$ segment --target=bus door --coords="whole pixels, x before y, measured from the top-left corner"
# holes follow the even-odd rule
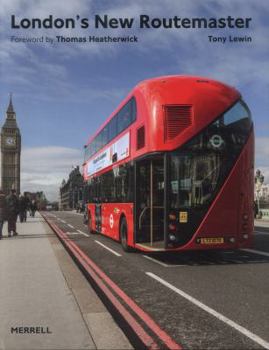
[[[138,161],[136,164],[136,243],[157,248],[164,248],[164,158],[160,157],[156,159]]]
[[[101,204],[96,204],[95,207],[95,225],[96,225],[95,229],[97,232],[101,232],[102,222],[102,221]]]

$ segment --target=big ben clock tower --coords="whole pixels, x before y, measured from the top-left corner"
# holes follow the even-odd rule
[[[12,99],[12,95],[10,95],[10,100],[8,108],[6,114],[6,118],[1,130],[1,135],[0,133],[1,141],[1,183],[2,189],[6,195],[11,189],[15,189],[18,195],[20,192],[20,166],[21,144],[21,138],[20,131],[17,125],[16,116],[13,106]]]

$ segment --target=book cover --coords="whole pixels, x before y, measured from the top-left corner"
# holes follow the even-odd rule
[[[59,236],[63,241],[69,236],[97,265],[108,242],[102,268],[152,319],[141,318],[146,325],[142,330],[131,322],[125,331],[122,325],[124,315],[114,316],[116,305],[110,310],[121,333],[111,347],[207,348],[253,348],[257,346],[268,348],[268,306],[264,306],[265,285],[259,279],[260,291],[253,291],[253,301],[242,295],[242,290],[249,287],[245,280],[233,287],[232,282],[240,272],[231,271],[231,281],[227,285],[227,299],[220,294],[219,281],[203,271],[192,270],[190,280],[184,270],[185,281],[175,278],[171,273],[185,264],[189,257],[159,258],[157,267],[168,270],[168,283],[156,276],[157,270],[149,271],[156,257],[129,256],[129,269],[139,283],[139,287],[127,276],[122,264],[115,260],[111,266],[107,254],[122,258],[121,244],[106,240],[80,246],[80,239],[88,239],[93,230],[121,242],[124,251],[135,248],[146,254],[185,247],[189,250],[224,246],[227,250],[237,239],[230,233],[220,234],[221,230],[243,227],[237,248],[249,248],[250,241],[248,217],[252,215],[254,198],[256,218],[269,217],[269,154],[268,143],[269,81],[268,0],[238,0],[139,0],[135,1],[113,0],[1,0],[0,17],[0,99],[1,131],[1,188],[6,196],[12,189],[28,198],[32,225],[36,219],[34,205],[41,211],[46,210],[45,218],[54,230],[57,223],[69,226]],[[40,278],[38,284],[29,287],[32,294],[51,277],[45,267],[38,273],[30,262],[19,255],[27,241],[15,248],[4,238],[0,243],[1,261],[2,296],[9,304],[0,311],[0,349],[53,348],[109,348],[109,344],[100,342],[103,337],[100,330],[95,333],[93,324],[102,325],[102,320],[83,315],[86,328],[73,326],[66,310],[74,308],[77,296],[72,300],[66,297],[74,281],[62,287],[60,283],[61,257],[55,263],[47,245],[50,268],[57,270],[47,291],[34,301],[40,306],[40,319],[27,298],[26,269]],[[218,134],[218,127],[235,122],[233,113],[242,109],[249,120],[238,128],[238,134]],[[54,280],[59,298],[51,304],[60,312],[57,321],[51,321],[51,309],[48,290],[54,290]],[[9,298],[16,288],[23,290],[21,299],[29,302],[29,309],[12,310],[19,297]],[[42,248],[35,241],[24,251],[40,263],[45,256],[32,253]],[[152,105],[152,118],[145,128],[143,122],[132,125]],[[264,270],[268,262],[267,240],[251,246],[258,251],[264,243]],[[253,119],[255,143],[255,164],[250,160],[254,139],[248,139]],[[24,270],[25,281],[14,274],[17,284],[9,276],[16,268]],[[18,238],[29,235],[20,215]],[[238,314],[229,304],[236,305],[235,292],[243,297]],[[264,271],[259,269],[255,278],[250,276],[250,292]],[[192,308],[202,309],[206,316],[191,318]],[[257,168],[255,194],[246,188],[253,179]],[[239,186],[249,199],[234,199]],[[169,99],[168,93],[182,95],[182,103]],[[230,137],[231,150],[224,155],[225,137]],[[182,238],[172,231],[186,229],[189,233]],[[204,292],[204,288],[210,289],[211,277],[217,293]],[[3,235],[6,239],[12,229],[4,223]],[[242,155],[242,144],[249,143],[249,154]],[[146,153],[156,156],[146,167]],[[202,103],[205,84],[210,85],[209,92]],[[160,107],[166,117],[164,124],[159,120]],[[177,148],[172,143],[179,138],[179,131],[183,135]],[[264,305],[263,324],[257,320]],[[260,305],[254,310],[254,298],[260,298]],[[242,158],[237,168],[232,168],[240,154]],[[214,316],[218,323],[212,335],[209,327],[214,327]],[[202,156],[202,142],[209,151]],[[231,187],[224,194],[221,189],[226,184]],[[48,214],[51,209],[67,214]],[[133,267],[145,259],[140,270]],[[181,123],[180,130],[174,131],[175,123]],[[172,303],[166,306],[165,292]],[[206,221],[210,206],[211,223]],[[117,131],[112,131],[117,116]],[[32,234],[38,236],[34,228],[29,226]],[[82,214],[71,220],[68,215]],[[217,295],[225,307],[219,307]],[[136,332],[143,335],[138,339],[133,336]],[[209,135],[206,142],[199,135]],[[81,321],[77,312],[73,320]],[[226,166],[221,168],[219,162],[227,162]],[[154,339],[158,332],[163,338]],[[205,233],[194,237],[199,230]],[[223,280],[227,277],[223,266]],[[12,319],[8,316],[8,307],[11,311]],[[63,335],[65,326],[69,336]],[[161,153],[170,154],[161,159]],[[227,175],[233,170],[233,179]],[[200,85],[196,91],[192,84]],[[97,255],[94,246],[101,250]],[[198,258],[197,266],[203,265]],[[167,83],[167,90],[161,85]],[[227,207],[230,200],[230,213]]]

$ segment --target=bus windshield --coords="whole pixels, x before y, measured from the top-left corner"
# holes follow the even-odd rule
[[[249,134],[252,125],[251,116],[248,108],[243,101],[239,101],[230,109],[211,124],[199,134],[182,147],[171,153],[169,171],[170,169],[170,202],[171,208],[182,208],[207,207],[211,202],[220,188],[227,176],[245,143]]]

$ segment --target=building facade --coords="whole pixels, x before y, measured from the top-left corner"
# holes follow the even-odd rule
[[[76,209],[79,203],[81,203],[83,199],[83,194],[84,186],[83,177],[80,172],[79,167],[80,166],[76,166],[70,173],[67,181],[63,180],[60,188],[59,209],[62,210],[69,210]]]
[[[21,136],[20,131],[17,124],[16,118],[16,114],[14,110],[12,101],[12,97],[10,95],[10,100],[8,108],[6,114],[6,118],[4,123],[1,129],[0,139],[1,149],[1,187],[5,194],[9,193],[11,189],[15,189],[18,195],[20,192],[20,169],[21,147]]]

